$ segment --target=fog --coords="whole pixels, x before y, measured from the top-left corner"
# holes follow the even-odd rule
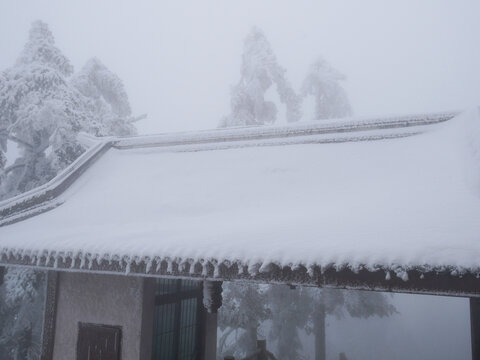
[[[48,23],[56,39],[57,45],[72,62],[77,70],[91,57],[98,57],[124,81],[135,115],[148,114],[148,118],[137,123],[140,133],[156,133],[169,131],[214,128],[221,117],[229,112],[229,88],[239,80],[243,39],[251,27],[256,25],[264,31],[295,89],[298,89],[310,63],[320,55],[347,76],[345,84],[355,116],[368,116],[463,109],[480,104],[480,2],[476,0],[414,0],[395,2],[381,0],[313,1],[246,0],[242,1],[149,1],[89,0],[77,1],[51,0],[45,1],[1,0],[0,5],[0,71],[13,65],[27,38],[31,22],[40,19]],[[468,304],[465,299],[420,296],[396,295],[392,298],[400,313],[385,319],[361,320],[355,319],[329,320],[327,340],[328,357],[332,359],[344,350],[351,359],[383,358],[396,359],[466,359],[470,358]],[[309,120],[310,111],[307,103],[303,120]],[[281,112],[279,122],[285,119]]]
[[[480,96],[480,48],[478,44],[480,3],[475,0],[448,1],[438,0],[387,2],[381,0],[351,1],[279,1],[275,0],[231,2],[223,1],[120,1],[116,0],[69,2],[59,0],[41,1],[3,0],[0,4],[0,70],[12,65],[26,40],[30,24],[34,19],[41,19],[48,23],[56,38],[58,47],[69,57],[77,70],[92,56],[96,56],[124,80],[135,114],[148,113],[148,118],[137,125],[141,133],[216,127],[220,118],[229,111],[229,87],[238,82],[243,38],[254,24],[263,29],[294,87],[298,89],[309,64],[318,56],[322,56],[347,76],[346,87],[356,115],[362,116],[458,109],[478,105]],[[308,108],[303,119],[310,118]]]
[[[434,296],[397,294],[390,299],[399,313],[386,318],[354,319],[348,317],[340,320],[330,317],[327,323],[327,359],[336,360],[340,352],[345,352],[349,359],[363,360],[376,359],[398,360],[403,359],[416,360],[439,359],[471,359],[468,299],[453,298]]]

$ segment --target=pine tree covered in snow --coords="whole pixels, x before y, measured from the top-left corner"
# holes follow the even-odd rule
[[[12,196],[30,189],[49,180],[55,174],[55,170],[52,166],[54,159],[65,157],[69,153],[73,156],[77,156],[81,153],[81,149],[73,144],[71,140],[67,138],[62,142],[56,142],[48,157],[46,151],[51,145],[51,138],[56,129],[67,129],[66,133],[80,127],[81,120],[77,112],[69,113],[75,108],[74,104],[81,100],[70,91],[66,78],[72,73],[73,69],[68,60],[55,46],[53,37],[46,24],[38,21],[32,25],[29,39],[15,65],[0,75],[0,128],[2,132],[2,144],[5,152],[7,139],[16,142],[19,146],[21,155],[11,167],[4,170],[2,191],[4,197]]]
[[[135,133],[127,96],[120,79],[97,60],[90,60],[80,73],[72,77],[73,69],[69,61],[55,45],[53,36],[45,23],[38,21],[33,24],[25,47],[14,66],[4,71],[0,76],[0,198],[11,197],[45,183],[77,158],[85,149],[76,141],[76,136],[81,130],[96,135],[129,135]],[[5,168],[5,156],[7,140],[15,142],[19,147],[21,155],[11,166]]]
[[[130,135],[136,132],[132,122],[136,120],[132,115],[126,92],[120,79],[96,59],[90,60],[78,74],[73,75],[73,68],[69,61],[55,45],[53,36],[45,22],[37,21],[32,24],[28,40],[15,65],[0,74],[0,199],[14,196],[38,186],[48,181],[77,158],[85,149],[77,140],[77,134],[82,131],[95,135]],[[44,284],[43,274],[32,270],[19,269],[7,269],[4,285],[0,289],[0,312],[6,314],[4,322],[0,326],[0,354],[7,354],[2,359],[26,360],[39,358],[41,322],[43,318]],[[7,142],[17,143],[20,155],[11,166],[6,166]]]
[[[86,63],[79,73],[75,74],[71,82],[74,87],[85,97],[85,112],[88,119],[87,126],[85,131],[98,136],[113,135],[125,136],[137,133],[133,123],[136,119],[131,116],[131,110],[127,94],[120,78],[103,65],[100,60],[93,58]]]
[[[346,77],[330,66],[324,59],[319,59],[311,65],[307,75],[302,85],[301,94],[304,97],[311,95],[315,100],[315,108],[314,119],[317,120],[345,117],[351,115],[352,111],[347,95],[340,82]]]
[[[231,114],[223,118],[220,123],[220,127],[255,125],[261,125],[276,122],[277,108],[273,102],[265,100],[265,93],[275,83],[281,102],[286,105],[286,116],[288,122],[295,122],[301,118],[301,99],[294,91],[285,76],[285,70],[279,65],[268,41],[262,31],[257,28],[253,28],[246,38],[244,44],[241,69],[241,78],[239,83],[231,89]]]

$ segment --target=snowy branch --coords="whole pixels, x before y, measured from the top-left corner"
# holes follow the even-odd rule
[[[5,174],[6,175],[12,171],[18,168],[25,167],[26,165],[26,164],[22,162],[23,163],[14,164],[5,168],[4,172]]]
[[[27,142],[22,140],[15,136],[11,134],[8,135],[8,140],[12,141],[20,145],[22,145],[31,149],[34,149],[34,146]]]

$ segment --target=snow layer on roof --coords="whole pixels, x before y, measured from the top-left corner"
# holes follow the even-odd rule
[[[53,210],[18,223],[0,228],[0,250],[22,252],[88,253],[99,257],[145,257],[231,260],[245,264],[314,265],[337,265],[396,268],[423,266],[430,268],[456,267],[462,270],[478,271],[480,262],[480,126],[477,114],[472,112],[435,126],[427,133],[407,138],[355,143],[319,144],[242,148],[225,150],[171,153],[157,149],[111,150],[78,179],[62,197],[65,203]]]

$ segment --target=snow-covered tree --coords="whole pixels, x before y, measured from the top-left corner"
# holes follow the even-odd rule
[[[13,141],[19,145],[21,156],[11,167],[5,169],[4,174],[3,192],[5,196],[14,195],[28,190],[48,180],[54,175],[55,169],[52,169],[46,151],[50,146],[50,139],[56,129],[60,127],[74,129],[79,127],[81,120],[76,112],[69,113],[74,108],[71,104],[79,101],[78,97],[71,93],[66,78],[72,73],[73,69],[68,60],[55,46],[53,36],[46,24],[39,21],[32,24],[29,39],[15,65],[3,72],[0,76],[0,127],[2,134],[3,149],[6,150],[6,139]],[[50,158],[60,157],[68,151],[73,152],[76,157],[82,151],[78,147],[67,150],[65,145],[58,143],[58,147],[50,149]]]
[[[2,323],[0,337],[0,353],[4,353],[2,359],[23,360],[39,360],[41,351],[41,336],[43,321],[43,309],[45,298],[45,274],[41,272],[36,272],[22,268],[9,268],[6,273],[4,283],[0,288],[0,294],[3,306]]]
[[[345,80],[345,76],[340,73],[329,65],[324,59],[319,59],[312,64],[302,85],[301,94],[304,97],[311,95],[315,100],[315,108],[314,119],[317,120],[345,117],[351,115],[352,111],[347,95],[340,82]]]
[[[259,333],[261,324],[266,320],[270,318],[270,311],[267,304],[266,287],[262,287],[257,284],[242,282],[229,283],[223,282],[223,301],[221,309],[218,319],[218,326],[220,330],[218,346],[218,358],[222,360],[224,355],[232,355],[238,358],[243,358],[256,350],[256,343]]]
[[[127,95],[120,79],[106,68],[98,59],[90,60],[80,72],[72,77],[73,68],[68,60],[55,45],[53,36],[45,23],[38,21],[33,23],[28,40],[25,47],[14,66],[4,71],[0,77],[0,198],[6,198],[23,192],[45,183],[77,158],[85,150],[75,137],[81,130],[96,135],[130,135],[136,133],[132,122],[137,119],[132,117]],[[5,156],[7,140],[18,143],[21,156],[10,166],[5,168]]]
[[[299,287],[293,288],[283,285],[274,285],[269,287],[267,294],[268,298],[268,305],[272,313],[269,341],[276,342],[276,358],[279,360],[297,360],[304,359],[302,352],[302,345],[300,339],[300,331],[307,327],[312,308],[309,293],[306,288]]]
[[[136,130],[133,124],[138,118],[133,118],[131,114],[131,110],[127,94],[122,82],[118,76],[112,72],[96,58],[89,60],[79,72],[75,74],[71,82],[75,88],[79,90],[82,95],[84,95],[86,103],[85,110],[88,121],[86,131],[98,136],[113,135],[125,136],[135,134]]]
[[[130,135],[136,133],[132,122],[139,119],[132,117],[127,95],[121,80],[97,59],[90,60],[78,74],[73,75],[73,68],[69,61],[55,45],[54,38],[47,25],[39,20],[32,24],[27,42],[15,65],[0,73],[0,199],[14,196],[47,182],[72,162],[85,150],[76,137],[81,130],[95,135]],[[35,341],[39,342],[39,334],[43,310],[43,290],[42,273],[31,270],[8,269],[5,283],[0,289],[0,311],[9,315],[0,326],[0,353],[5,352],[14,360],[37,359]],[[6,167],[7,140],[17,143],[20,155],[13,164]]]
[[[223,118],[220,123],[220,127],[255,125],[260,125],[272,123],[276,120],[277,108],[273,102],[265,100],[265,94],[274,83],[281,101],[286,107],[286,117],[288,122],[294,122],[299,120],[301,116],[301,99],[294,91],[285,76],[285,70],[278,63],[270,45],[262,31],[255,26],[245,39],[242,60],[240,82],[231,89],[231,114]]]
[[[382,293],[350,290],[318,289],[314,288],[306,289],[310,294],[310,303],[312,307],[310,318],[312,329],[315,339],[315,360],[326,360],[326,346],[325,342],[326,334],[326,315],[332,315],[341,318],[347,314],[352,317],[361,318],[367,318],[375,316],[382,317],[390,316],[396,312],[395,307],[388,302],[388,297]]]
[[[387,296],[380,293],[299,287],[292,288],[284,285],[262,285],[247,283],[224,283],[224,295],[223,304],[219,313],[219,326],[220,330],[218,359],[222,359],[226,355],[233,355],[241,358],[254,352],[256,348],[255,339],[268,335],[268,348],[280,360],[301,360],[305,358],[300,339],[303,334],[313,334],[315,342],[315,360],[325,360],[326,350],[325,342],[326,336],[326,316],[334,316],[339,319],[347,315],[358,318],[368,318],[374,316],[384,317],[392,315],[396,310],[389,302]],[[264,333],[269,329],[268,334]]]

